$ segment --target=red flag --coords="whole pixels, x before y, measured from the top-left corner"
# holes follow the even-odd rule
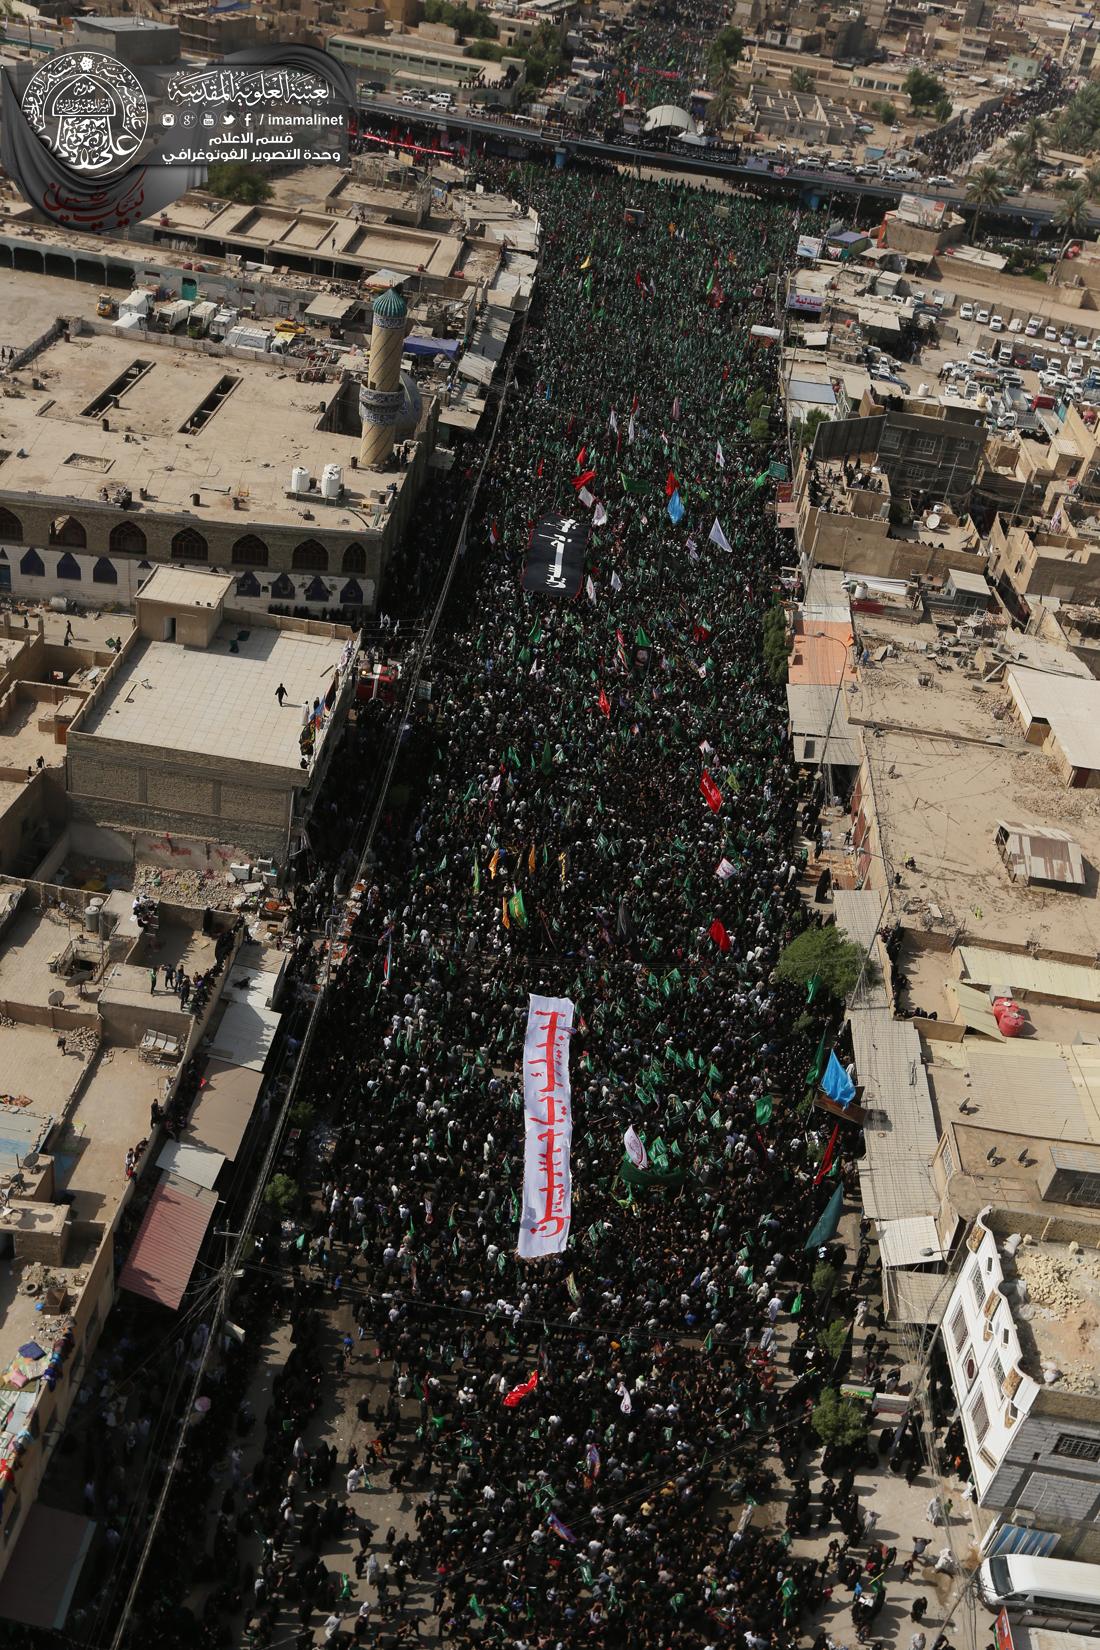
[[[498,525],[494,518],[490,524],[490,528],[489,532],[490,542],[494,545],[498,543],[500,539],[500,535]]]
[[[627,101],[627,96],[626,91],[620,88],[616,94],[618,106],[621,108],[625,106]]]
[[[538,1382],[538,1371],[532,1373],[528,1380],[514,1387],[503,1397],[503,1406],[511,1408],[517,1407],[519,1403],[536,1389]]]
[[[710,936],[723,954],[728,953],[731,947],[731,943],[723,923],[717,918],[712,921],[709,930]]]
[[[819,1186],[831,1167],[835,1148],[839,1132],[839,1123],[835,1124],[819,1168],[813,1183],[815,1187]]]
[[[610,702],[603,687],[601,686],[599,697],[599,707],[604,716],[609,719],[611,708]]]
[[[678,483],[674,473],[670,469],[666,479],[666,497],[670,499],[678,489]]]
[[[635,285],[640,288],[643,284],[640,270],[636,269],[635,276]]]
[[[595,469],[588,469],[574,479],[574,488],[579,491],[583,487],[595,478],[596,473]]]
[[[537,472],[537,478],[541,479],[543,475],[544,461],[541,456],[538,461]]]
[[[583,444],[576,458],[576,463],[579,471],[583,466],[587,455],[587,446]]]
[[[719,788],[710,775],[708,771],[704,769],[700,783],[700,789],[708,805],[716,814],[722,806],[722,794]]]
[[[693,642],[700,643],[709,640],[711,632],[709,625],[698,621],[693,622]]]

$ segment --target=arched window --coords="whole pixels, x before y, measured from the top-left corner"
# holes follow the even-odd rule
[[[21,574],[31,577],[39,577],[44,576],[45,570],[43,562],[37,551],[31,549],[26,552],[21,560],[19,569]]]
[[[189,528],[180,531],[173,537],[171,545],[171,559],[190,561],[206,562],[208,558],[208,548],[206,539],[195,530]]]
[[[339,599],[341,605],[347,606],[362,605],[364,600],[362,588],[355,579],[349,579],[341,591]]]
[[[111,531],[109,537],[109,548],[112,553],[144,555],[147,547],[145,534],[134,522],[124,521],[117,524]]]
[[[0,508],[0,540],[7,542],[21,542],[23,537],[22,523],[14,513],[5,508]]]
[[[80,581],[82,576],[80,565],[71,553],[67,552],[60,557],[55,570],[56,578],[74,581]]]
[[[331,594],[325,582],[319,577],[314,577],[310,582],[304,593],[304,599],[308,602],[319,602],[326,603],[331,600]]]
[[[86,532],[81,522],[72,516],[67,515],[58,518],[51,523],[49,538],[51,544],[73,549],[86,547]]]
[[[320,544],[313,540],[306,540],[294,549],[292,559],[292,567],[297,571],[328,572],[328,554]]]
[[[342,571],[347,574],[361,574],[366,572],[366,552],[362,545],[355,543],[348,546],[343,553],[342,564]]]
[[[273,582],[270,588],[270,594],[273,599],[281,601],[293,599],[295,592],[295,585],[287,573],[281,572]]]
[[[253,573],[247,572],[236,579],[236,595],[247,597],[258,597],[262,594],[261,587],[258,580]]]
[[[105,557],[101,557],[96,562],[93,568],[92,577],[93,582],[109,584],[117,584],[118,580],[117,571],[110,560]]]
[[[265,543],[254,535],[245,535],[233,545],[231,556],[232,564],[253,567],[266,567],[268,563],[268,549]]]

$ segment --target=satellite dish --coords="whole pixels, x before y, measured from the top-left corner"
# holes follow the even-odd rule
[[[940,525],[941,519],[938,514],[933,513],[929,515],[926,522],[926,526],[930,529],[937,529]]]
[[[55,989],[48,994],[48,1005],[52,1007],[58,1007],[63,1005],[65,1001],[65,992],[60,989]]]

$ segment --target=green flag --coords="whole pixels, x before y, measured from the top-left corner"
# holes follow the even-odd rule
[[[771,1120],[774,1108],[771,1095],[764,1095],[757,1100],[755,1109],[756,1121],[759,1125],[765,1125]]]
[[[479,894],[480,890],[480,869],[478,860],[475,856],[473,870],[473,892],[475,896]]]
[[[635,646],[640,647],[648,648],[652,645],[643,628],[639,626],[636,631],[635,640]]]
[[[816,1087],[824,1071],[826,1063],[826,1048],[827,1026],[822,1031],[817,1051],[806,1079],[807,1087]]]
[[[548,741],[544,741],[541,759],[541,770],[544,775],[548,775],[552,773],[553,769],[553,758],[551,748]]]
[[[816,973],[812,975],[807,983],[807,992],[806,999],[807,1005],[812,1004],[818,994],[821,983],[820,977]]]
[[[468,1601],[468,1606],[478,1620],[482,1620],[486,1619],[486,1614],[475,1595],[471,1594]]]

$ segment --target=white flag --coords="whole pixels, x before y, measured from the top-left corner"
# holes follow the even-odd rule
[[[627,436],[628,444],[633,444],[635,437],[635,431],[634,416],[632,411],[628,424]]]
[[[716,876],[722,880],[727,880],[735,874],[735,867],[726,857],[722,857],[716,869]]]
[[[713,748],[708,739],[704,738],[699,747],[702,754],[706,756],[713,754]]]
[[[708,536],[708,540],[727,552],[732,552],[732,547],[725,535],[717,518],[716,517],[713,526]]]
[[[597,600],[597,594],[595,586],[590,574],[586,580],[586,593],[591,602],[595,604]]]
[[[716,444],[716,449],[715,462],[718,467],[724,469],[725,462],[722,447],[719,440]]]
[[[620,1411],[624,1414],[628,1414],[632,1413],[632,1401],[629,1392],[621,1380],[617,1388],[617,1393],[621,1398]]]
[[[578,492],[578,501],[586,507],[591,507],[595,502],[595,497],[591,493],[587,487],[581,487]]]
[[[607,523],[608,518],[606,510],[602,502],[597,502],[593,514],[593,527],[599,527]]]
[[[624,1136],[624,1145],[626,1152],[634,1166],[640,1170],[645,1170],[648,1166],[648,1154],[643,1143],[632,1125],[626,1129]]]
[[[616,411],[612,407],[609,420],[609,427],[612,433],[618,434],[618,425]]]
[[[622,582],[617,573],[613,570],[610,581],[611,588],[614,593],[618,593],[623,587]]]

